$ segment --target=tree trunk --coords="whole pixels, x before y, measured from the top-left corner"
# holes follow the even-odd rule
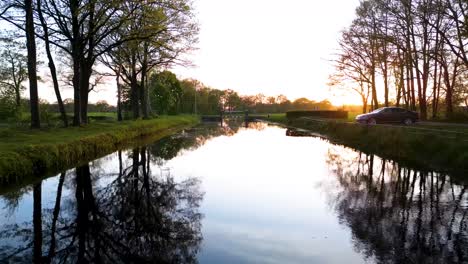
[[[390,106],[389,105],[389,94],[388,75],[388,67],[386,55],[385,55],[383,59],[383,64],[382,69],[384,85],[384,102],[386,107]],[[385,54],[387,52],[385,48],[384,51]]]
[[[423,115],[423,106],[424,108],[423,101],[422,87],[421,78],[421,73],[419,67],[419,61],[417,56],[415,55],[413,58],[413,66],[416,72],[416,77],[418,92],[418,99],[421,115],[421,119],[424,120],[425,120],[424,116]]]
[[[397,49],[397,55],[398,63],[395,67],[395,72],[398,72],[398,77],[396,81],[397,91],[396,106],[399,107],[400,105],[401,98],[403,97],[404,102],[405,101],[404,96],[405,98],[405,92],[404,69],[404,61],[402,57],[400,49]]]
[[[365,113],[367,113],[367,98],[363,95],[361,95],[362,99],[363,106],[362,107],[362,111],[363,115]]]
[[[37,76],[37,63],[36,52],[35,33],[33,17],[33,5],[32,0],[25,0],[26,22],[26,36],[28,59],[28,75],[29,79],[30,99],[31,123],[31,128],[40,128],[39,101],[38,91]]]
[[[78,63],[74,63],[74,75],[73,79],[74,93],[74,113],[73,126],[77,126],[81,125],[81,100],[79,83],[80,75],[79,67]]]
[[[88,118],[87,114],[88,106],[89,84],[89,83],[91,76],[92,69],[89,65],[88,63],[83,63],[81,68],[80,75],[81,78],[80,83],[80,101],[81,107],[80,105],[81,117],[81,123],[87,124],[88,122]]]
[[[53,210],[53,216],[51,226],[51,237],[49,251],[48,256],[47,258],[49,263],[50,263],[55,254],[56,246],[56,237],[55,235],[60,208],[62,196],[62,191],[66,173],[64,171],[60,176],[58,185],[54,209]]]
[[[435,60],[434,71],[433,95],[432,104],[432,119],[434,119],[437,117],[438,103],[437,101],[438,97],[437,93],[438,87],[438,61],[437,59]],[[437,57],[437,54],[436,55]]]
[[[17,85],[15,83],[15,88],[16,106],[19,110],[20,105],[21,107],[21,102],[20,87],[21,84]]]
[[[74,114],[73,125],[77,126],[81,125],[81,107],[80,84],[81,79],[80,74],[80,70],[82,62],[82,47],[80,47],[80,31],[78,18],[79,6],[78,0],[70,0],[70,8],[72,19],[72,29],[73,39],[71,43],[72,52],[73,70],[73,78],[74,100]]]
[[[120,66],[116,74],[117,93],[117,117],[118,121],[122,121],[123,120],[122,113],[121,97],[121,93],[120,76],[120,70],[121,72]]]
[[[414,74],[412,65],[409,65],[409,69],[410,83],[410,90],[411,106],[411,110],[415,111],[416,109],[416,102],[415,89]]]
[[[64,126],[68,128],[68,120],[63,102],[60,92],[59,87],[57,75],[56,68],[53,58],[51,54],[50,47],[48,31],[48,27],[45,20],[43,16],[41,5],[41,0],[37,0],[37,6],[39,18],[44,32],[44,39],[46,52],[48,59],[48,63],[51,75],[53,81],[53,85],[59,109]]]
[[[139,89],[139,93],[141,110],[144,119],[148,119],[149,117],[148,109],[147,104],[148,106],[148,100],[146,90],[147,89],[146,84],[146,68],[144,65],[141,73],[141,77]]]
[[[412,54],[414,46],[412,46],[411,38],[412,34],[412,30],[411,30],[413,26],[411,1],[405,2],[405,30],[406,34],[405,38],[406,44],[406,57],[407,77],[409,78],[409,82],[407,88],[408,95],[411,106],[411,110],[416,110],[415,83],[414,85],[413,58]]]
[[[89,85],[90,80],[93,70],[92,68],[94,63],[95,34],[88,33],[88,34],[85,46],[87,46],[87,54],[85,58],[83,58],[83,62],[81,65],[81,72],[80,91],[81,115],[82,123],[88,124],[88,98],[90,90]],[[89,1],[88,8],[88,17],[89,15],[88,24],[88,32],[95,32],[95,1]]]
[[[458,65],[458,58],[454,65],[453,75],[451,79],[448,66],[446,60],[445,62],[441,62],[442,67],[443,65],[444,73],[444,81],[446,88],[446,95],[445,99],[446,105],[446,118],[450,118],[452,116],[453,112],[453,91],[455,83],[456,76]]]
[[[373,100],[372,106],[372,110],[378,109],[379,107],[377,96],[376,83],[375,67],[372,67],[371,72],[371,78],[372,82],[371,86],[372,90],[372,102]]]
[[[131,63],[130,67],[131,67],[130,89],[130,98],[133,114],[133,118],[137,120],[140,116],[139,110],[139,90],[137,77],[136,60],[136,54],[132,55]]]
[[[38,264],[42,264],[42,206],[41,199],[42,201],[41,188],[42,182],[38,182],[40,183],[35,184],[33,188],[33,230],[34,234],[33,239],[34,243],[33,258],[33,262]]]
[[[441,87],[442,81],[442,66],[440,66],[439,71],[438,82],[437,86],[437,90],[436,103],[435,102],[436,108],[436,112],[437,114],[439,110],[440,94]]]
[[[146,41],[144,45],[144,50],[141,73],[140,95],[141,99],[141,107],[144,120],[149,118],[148,105],[148,95],[146,91],[147,91],[146,82],[148,71],[148,44]]]
[[[86,263],[86,257],[85,257],[87,249],[86,246],[86,242],[87,236],[89,232],[94,233],[91,229],[91,224],[89,218],[90,213],[95,210],[95,200],[92,192],[91,179],[90,169],[88,164],[76,168],[76,190],[75,192],[77,211],[76,229],[78,242],[77,259],[77,263]]]
[[[130,84],[131,94],[131,104],[133,113],[133,117],[134,119],[138,119],[140,117],[139,110],[139,96],[138,89],[139,91],[138,84],[138,83],[136,79],[136,75],[132,76]]]

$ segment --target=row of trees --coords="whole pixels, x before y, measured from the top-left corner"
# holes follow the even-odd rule
[[[96,69],[101,65],[107,66],[117,78],[118,107],[120,107],[121,84],[128,85],[134,119],[141,116],[148,117],[148,94],[147,85],[149,72],[161,67],[166,67],[175,63],[187,63],[181,59],[181,55],[189,51],[197,39],[198,27],[195,22],[190,0],[147,0],[143,1],[127,0],[100,1],[94,0],[7,0],[0,3],[0,18],[22,31],[27,46],[27,72],[29,81],[31,121],[31,127],[40,128],[37,65],[37,51],[36,42],[40,43],[46,56],[51,78],[64,125],[68,125],[66,110],[60,94],[60,81],[57,72],[57,64],[65,64],[71,68],[70,81],[74,94],[73,125],[87,124],[88,102],[88,95],[95,87],[94,83],[99,79]]]
[[[465,18],[468,14],[468,2],[456,0],[364,0],[356,10],[356,17],[350,26],[342,33],[338,55],[335,61],[337,71],[331,77],[331,84],[356,91],[362,97],[363,111],[366,112],[368,104],[372,110],[384,105],[388,106],[392,104],[420,111],[421,119],[426,119],[430,116],[434,118],[444,111],[447,118],[454,114],[454,107],[464,104],[468,106],[468,87],[466,81],[468,59],[466,51],[468,43],[468,25]]]
[[[159,73],[155,73],[150,76],[148,85],[150,102],[149,106],[154,113],[161,114],[193,113],[206,114],[219,114],[220,111],[239,110],[247,110],[254,113],[266,113],[285,112],[291,110],[306,110],[329,109],[333,108],[330,102],[326,100],[320,102],[309,100],[306,98],[300,98],[292,102],[285,95],[271,96],[267,96],[260,94],[249,96],[240,95],[236,92],[232,90],[220,90],[211,88],[204,85],[200,82],[192,79],[178,80],[175,74],[168,71],[164,71]],[[126,105],[129,109],[129,104]]]

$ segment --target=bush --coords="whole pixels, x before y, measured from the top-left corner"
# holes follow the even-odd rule
[[[40,116],[41,124],[44,125],[50,126],[52,117],[52,115],[49,111],[48,106],[49,105],[45,103],[41,103],[39,107]]]
[[[319,111],[288,111],[286,114],[287,119],[294,119],[302,117],[315,117],[324,118],[343,119],[347,119],[348,117],[348,112],[346,111],[341,111],[325,110],[321,110]]]
[[[449,118],[449,121],[454,122],[468,122],[468,112],[457,112],[459,111],[452,113]]]
[[[0,97],[0,121],[4,121],[9,120],[16,118],[18,110],[15,105],[15,101],[8,97]]]

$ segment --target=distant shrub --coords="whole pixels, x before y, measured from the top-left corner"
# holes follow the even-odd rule
[[[14,100],[8,97],[0,97],[0,120],[4,121],[5,120],[9,120],[13,118],[16,118],[17,114],[17,108],[16,108]]]
[[[287,119],[294,119],[302,117],[316,117],[322,118],[343,119],[347,119],[348,115],[348,111],[342,111],[324,110],[321,110],[317,111],[288,111],[286,114]]]
[[[50,111],[49,106],[50,106],[48,102],[44,100],[40,100],[39,105],[39,112],[40,116],[41,124],[44,125],[50,126],[51,124],[52,119],[53,115]]]
[[[468,122],[468,112],[462,112],[457,111],[457,112],[452,113],[449,118],[449,121],[456,122]]]
[[[447,118],[445,113],[444,113],[437,117],[432,119],[434,121],[446,122],[461,123],[468,123],[468,112],[466,112],[462,109],[456,110],[458,111],[455,111],[448,117]]]
[[[111,116],[99,115],[93,115],[95,116],[90,116],[88,117],[90,122],[95,121],[114,121],[115,119],[115,118]]]

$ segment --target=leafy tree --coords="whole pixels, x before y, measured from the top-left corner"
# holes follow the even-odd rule
[[[180,103],[182,95],[182,88],[180,82],[177,78],[175,74],[169,71],[162,71],[164,72],[152,74],[150,78],[148,87],[150,95],[150,101],[152,109],[156,111],[159,114],[175,114],[179,112],[180,108]]]
[[[97,101],[95,105],[96,105],[97,110],[100,112],[107,112],[109,108],[110,105],[109,105],[107,101],[103,100],[98,100],[100,101]]]
[[[147,86],[149,73],[152,71],[159,71],[163,68],[167,68],[175,64],[188,64],[183,60],[181,55],[192,49],[193,44],[197,41],[196,36],[198,32],[198,27],[193,18],[193,9],[190,1],[186,0],[180,1],[170,0],[172,1],[143,1],[141,6],[134,14],[134,23],[122,28],[111,37],[116,39],[120,39],[128,35],[134,35],[138,37],[107,53],[103,62],[113,70],[116,74],[129,88],[128,98],[134,118],[139,118],[142,113],[144,118],[148,118],[149,112],[149,99]]]
[[[27,57],[25,54],[26,47],[21,43],[10,38],[2,38],[0,46],[0,93],[4,96],[14,96],[15,100],[16,108],[19,108],[21,103],[21,92],[25,90],[24,81],[28,78],[27,63]]]
[[[347,29],[343,31],[340,43],[340,50],[335,61],[337,73],[332,75],[331,84],[335,87],[347,87],[359,93],[363,101],[363,109],[367,107],[367,96],[370,96],[370,104],[372,109],[379,106],[379,98],[376,91],[383,91],[383,99],[386,106],[393,104],[398,106],[402,105],[413,110],[419,110],[421,119],[426,119],[430,116],[436,118],[441,110],[445,110],[446,117],[450,117],[454,111],[463,99],[462,77],[468,68],[466,50],[468,43],[468,38],[466,32],[466,18],[468,14],[468,2],[453,0],[393,0],[389,1],[375,0],[361,1],[356,11],[356,17]],[[383,79],[383,86],[378,82]],[[440,106],[445,103],[445,107]]]
[[[15,101],[12,96],[0,96],[0,120],[8,120],[8,119],[13,117],[18,113],[17,110],[16,106]]]
[[[38,86],[36,44],[35,24],[34,17],[34,5],[32,0],[26,0],[22,1],[18,0],[5,0],[0,3],[0,18],[12,23],[22,30],[24,31],[26,39],[27,57],[27,71],[29,82],[30,111],[31,113],[31,128],[40,128],[39,98],[38,93]]]

